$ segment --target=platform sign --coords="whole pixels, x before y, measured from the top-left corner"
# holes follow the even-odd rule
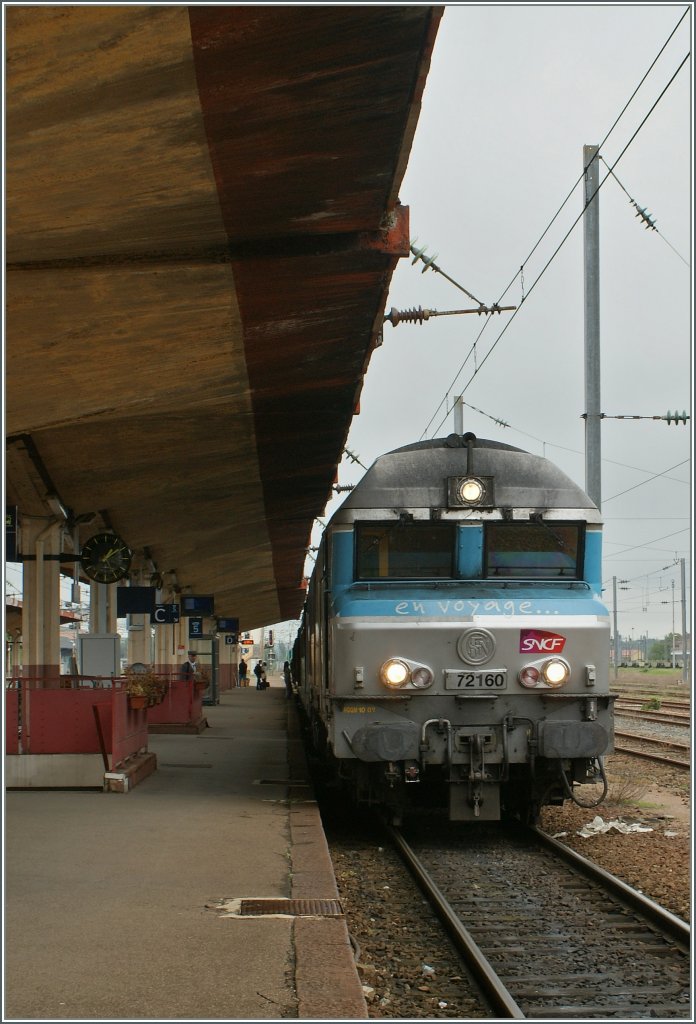
[[[198,639],[203,637],[203,617],[189,617],[189,631],[188,635],[190,640]]]
[[[237,634],[239,631],[239,618],[219,618],[217,624],[217,628],[219,632]]]
[[[180,622],[180,612],[178,604],[164,604],[156,603],[154,612],[151,615],[150,620],[151,624],[174,624]]]
[[[185,616],[199,615],[206,616],[212,616],[214,613],[214,595],[182,595],[181,599],[182,611]]]
[[[224,640],[225,638],[225,645],[232,645],[236,644],[237,640],[237,636],[234,634],[226,634]]]

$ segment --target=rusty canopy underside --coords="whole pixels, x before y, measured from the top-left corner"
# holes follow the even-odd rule
[[[410,149],[441,7],[65,6],[6,7],[6,498],[23,516],[49,516],[47,496],[52,490],[80,525],[79,544],[104,524],[118,531],[137,555],[133,565],[175,571],[178,584],[197,593],[215,593],[217,615],[238,616],[244,630],[300,614],[303,570],[312,523],[326,506],[370,355],[380,331],[388,284],[397,259],[408,253],[408,219],[396,198]]]

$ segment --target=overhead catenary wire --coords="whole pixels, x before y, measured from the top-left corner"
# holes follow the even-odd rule
[[[633,198],[615,173],[612,167],[600,153],[599,158],[606,166],[610,175],[614,178],[617,183],[627,196],[630,202],[638,211],[636,215],[640,217],[644,223],[646,228],[655,231],[684,264],[689,267],[689,263],[657,228],[655,221],[645,207],[640,207],[636,200]]]
[[[577,218],[527,292],[523,296],[519,306],[498,336],[462,391],[466,390],[491,354],[553,261],[584,214],[584,210]],[[686,16],[688,7],[684,12],[610,128],[599,145],[598,150],[606,143]],[[539,246],[582,180],[586,172],[586,167],[576,181],[547,226],[510,282],[501,294],[497,304],[501,303],[519,275],[524,272],[524,267]],[[467,362],[475,352],[479,341],[489,322],[488,319],[483,325],[448,389],[421,435],[421,439],[426,435],[447,397],[454,387]],[[643,119],[614,163],[617,165],[678,74],[691,55],[687,54]],[[447,417],[447,412],[434,431],[437,433]],[[603,181],[597,188],[602,188]]]
[[[616,159],[614,166],[620,161],[665,94],[690,56],[688,53],[684,58],[675,72]],[[582,219],[585,213],[584,209],[578,215],[530,287],[525,298],[526,302],[578,224]],[[461,394],[465,392],[495,349],[515,319],[522,307],[522,304],[513,314],[471,376],[462,389]],[[607,180],[608,174],[599,184],[595,193],[596,196]],[[466,359],[449,388],[452,389],[466,362]],[[447,413],[436,427],[436,433],[446,418]]]
[[[584,456],[584,452],[542,439],[482,410],[465,401],[463,404],[499,425],[513,430],[523,436],[531,438],[544,446],[548,445],[573,454]],[[665,475],[672,470],[669,469],[655,475],[651,470],[647,470],[643,467],[637,467],[602,457],[602,462],[639,472],[650,474],[649,478],[651,480],[661,476],[679,483],[688,484],[688,481],[684,481]],[[688,459],[678,465],[684,465]],[[641,481],[646,484],[649,480]]]
[[[605,555],[605,560],[616,558],[630,551],[631,551],[643,548],[650,548],[651,545],[689,531],[689,527],[654,539],[641,544],[634,545],[623,549],[610,555]]]
[[[602,500],[604,505],[609,501],[619,497],[643,485],[661,477],[667,473],[686,464],[691,460],[685,459],[662,473],[656,474],[648,479],[613,495],[610,497]]]

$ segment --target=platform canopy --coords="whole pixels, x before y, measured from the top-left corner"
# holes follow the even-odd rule
[[[408,254],[408,217],[397,196],[411,147],[441,8],[422,6],[88,6],[6,6],[6,499],[24,517],[67,513],[66,546],[75,535],[78,546],[105,526],[118,532],[135,552],[134,567],[197,593],[214,593],[216,615],[239,617],[243,630],[296,616],[304,603],[303,570],[312,524],[326,506],[373,347],[378,344],[390,276],[398,258]]]

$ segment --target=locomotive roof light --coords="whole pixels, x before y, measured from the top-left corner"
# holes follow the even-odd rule
[[[427,666],[400,658],[390,658],[380,667],[380,681],[387,687],[391,689],[399,689],[407,687],[411,689],[425,689],[432,685],[434,678],[433,671]]]
[[[481,481],[475,478],[469,478],[464,480],[459,484],[458,493],[464,503],[471,504],[477,504],[481,499],[484,493],[484,487]]]
[[[493,477],[470,474],[466,476],[448,478],[448,507],[463,507],[467,508],[484,507],[489,508],[495,505],[493,489]]]

